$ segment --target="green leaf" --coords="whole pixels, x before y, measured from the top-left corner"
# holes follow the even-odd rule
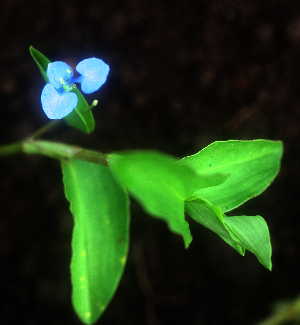
[[[114,295],[125,266],[129,242],[129,218],[128,197],[125,191],[116,181],[107,166],[79,160],[62,160],[63,179],[65,190],[65,194],[70,203],[70,209],[74,217],[74,228],[72,242],[71,278],[72,284],[72,300],[74,308],[81,320],[86,324],[94,324],[101,315]]]
[[[84,97],[78,88],[75,88],[71,91],[75,92],[78,98],[78,103],[76,108],[68,115],[64,118],[67,124],[78,129],[83,132],[88,134],[94,131],[95,126],[95,122],[91,110],[92,107],[89,106]],[[47,58],[40,52],[31,46],[30,49],[30,53],[38,67],[46,83],[48,83],[47,69],[48,65],[51,61]]]
[[[269,231],[265,220],[260,216],[242,216],[228,217],[222,212],[220,207],[214,206],[204,199],[198,198],[192,198],[185,203],[185,209],[188,215],[196,221],[217,234],[226,242],[235,249],[242,255],[244,255],[246,249],[254,254],[262,265],[271,270],[272,266],[271,259],[271,253],[272,255]]]
[[[174,232],[182,235],[187,248],[192,239],[189,228],[184,216],[184,200],[188,198],[196,189],[208,186],[217,182],[224,181],[226,177],[220,178],[220,175],[201,178],[192,168],[181,162],[177,162],[173,157],[152,151],[134,151],[115,154],[108,155],[108,164],[113,172],[124,184],[132,196],[136,198],[146,211],[152,215],[164,219],[168,224],[170,229]]]
[[[234,239],[235,236],[244,248],[250,251],[255,254],[260,263],[268,269],[271,270],[272,268],[271,256],[272,252],[269,232],[267,224],[264,219],[260,216],[235,216],[231,217],[226,217],[225,220],[226,227],[229,231]]]
[[[221,207],[223,212],[232,210],[251,198],[258,195],[269,186],[278,173],[283,150],[283,144],[279,141],[260,140],[246,141],[228,140],[230,141],[218,141],[213,143],[196,154],[182,159],[182,161],[193,167],[196,171],[205,175],[210,175],[213,173],[230,174],[224,183],[214,187],[200,189],[195,192],[193,196],[204,198],[209,201],[212,205]]]
[[[185,210],[190,217],[205,227],[214,232],[218,235],[226,242],[242,255],[246,254],[245,253],[245,249],[241,247],[239,241],[233,239],[230,233],[225,225],[224,217],[227,218],[222,212],[220,207],[216,207],[211,204],[207,201],[203,199],[199,198],[191,198],[185,202]]]

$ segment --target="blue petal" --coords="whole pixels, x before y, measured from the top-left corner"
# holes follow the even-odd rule
[[[84,93],[89,94],[96,91],[106,82],[107,76],[109,72],[109,66],[101,60],[96,58],[90,58],[82,61],[76,66],[76,70],[83,76],[81,76],[73,81],[81,82],[81,89]]]
[[[43,109],[45,113],[49,119],[60,119],[68,115],[77,105],[78,99],[76,94],[72,92],[58,92],[51,83],[47,83],[42,91],[41,100]]]
[[[64,62],[58,61],[54,61],[56,62],[50,63],[48,64],[47,73],[48,78],[50,83],[57,89],[61,88],[65,82],[66,83],[69,84],[70,79],[72,79],[73,75],[73,71],[71,67],[67,64]]]

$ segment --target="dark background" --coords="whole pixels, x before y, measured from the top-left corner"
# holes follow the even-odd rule
[[[104,60],[111,68],[107,83],[95,94],[87,96],[89,102],[97,98],[100,104],[94,109],[96,129],[92,135],[85,135],[62,124],[44,138],[85,146],[106,152],[124,149],[157,149],[179,157],[192,154],[216,140],[265,138],[284,141],[285,149],[281,172],[269,189],[260,196],[246,203],[232,214],[262,215],[269,225],[273,247],[273,272],[268,272],[249,251],[242,257],[215,235],[192,221],[191,228],[194,239],[189,249],[185,251],[181,237],[169,232],[165,223],[146,215],[136,203],[132,202],[131,244],[127,266],[117,293],[98,324],[253,324],[268,315],[275,301],[295,297],[300,293],[299,274],[299,204],[300,38],[300,1],[269,1],[123,0],[73,1],[2,0],[0,7],[0,104],[1,144],[16,141],[28,136],[49,121],[41,109],[40,96],[44,83],[28,51],[31,44],[53,61],[61,60],[75,66],[82,59],[95,56]],[[18,156],[0,159],[0,325],[81,324],[71,308],[69,271],[72,218],[63,195],[59,162],[42,157]],[[151,289],[144,287],[148,281]]]

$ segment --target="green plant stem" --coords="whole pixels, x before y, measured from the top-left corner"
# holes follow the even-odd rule
[[[97,151],[85,149],[80,147],[57,142],[39,140],[35,140],[30,138],[29,139],[15,143],[3,146],[0,146],[0,157],[15,155],[23,153],[28,154],[33,154],[42,155],[56,159],[76,159],[83,160],[96,163],[98,164],[107,165],[106,155]]]
[[[29,154],[37,154],[47,156],[56,159],[76,159],[83,160],[96,163],[98,164],[107,165],[106,156],[105,154],[92,150],[85,149],[80,147],[57,142],[38,140],[33,140],[29,139],[22,142],[22,148],[24,153]]]
[[[30,139],[35,139],[48,132],[54,128],[59,124],[60,124],[62,120],[53,120],[42,127],[35,132],[27,138]]]
[[[15,155],[23,153],[28,154],[33,154],[42,155],[56,159],[76,159],[83,160],[96,163],[98,164],[107,165],[106,156],[105,154],[92,150],[85,149],[80,147],[57,142],[48,141],[40,140],[34,140],[49,131],[58,125],[62,120],[54,120],[44,126],[38,130],[26,139],[18,142],[2,146],[0,146],[0,157]]]
[[[23,152],[23,140],[18,142],[2,146],[0,146],[0,157],[8,156],[11,155],[15,155],[19,154]],[[41,136],[55,127],[62,121],[60,120],[55,120],[48,123],[39,129],[27,138],[28,139],[34,139]]]
[[[16,155],[22,153],[23,151],[22,144],[21,142],[18,142],[7,145],[1,146],[0,147],[0,157],[8,156],[12,155]]]

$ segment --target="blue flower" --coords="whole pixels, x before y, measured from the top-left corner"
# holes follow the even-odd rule
[[[109,66],[101,60],[96,58],[91,58],[81,61],[76,67],[76,69],[81,75],[73,80],[73,71],[71,67],[64,62],[58,61],[49,64],[47,70],[47,74],[49,82],[45,86],[42,92],[41,99],[43,110],[49,119],[60,119],[66,116],[73,111],[77,105],[78,101],[77,95],[73,92],[70,91],[75,88],[74,82],[81,82],[81,89],[84,93],[89,94],[98,90],[106,81],[109,70]]]

